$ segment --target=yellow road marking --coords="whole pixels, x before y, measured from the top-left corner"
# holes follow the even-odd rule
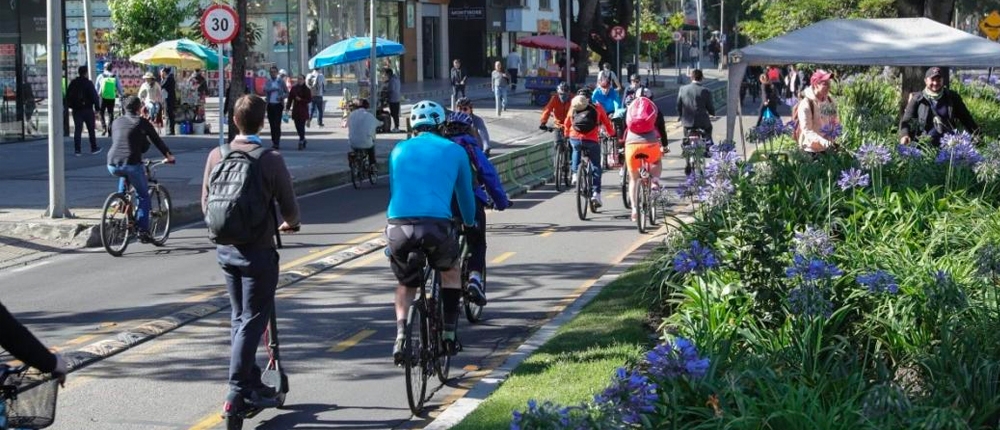
[[[369,329],[364,329],[349,338],[339,342],[328,350],[330,352],[343,352],[350,348],[355,346],[363,340],[376,332],[375,330]]]
[[[385,255],[380,251],[376,251],[367,257],[362,259],[356,260],[344,267],[352,268],[363,267],[369,265],[377,261],[382,261],[386,260]]]
[[[203,419],[189,429],[190,430],[207,430],[212,428],[222,423],[223,421],[221,414],[216,413]]]
[[[498,256],[491,261],[492,264],[497,264],[501,263],[505,261],[517,253],[515,252],[506,252]]]
[[[183,300],[184,303],[196,303],[204,301],[209,298],[213,296],[218,295],[223,293],[223,291],[206,291],[201,293],[193,295]]]
[[[378,237],[384,234],[380,231],[358,237],[339,245],[335,245],[322,250],[307,255],[300,258],[284,264],[280,267],[280,271],[285,271],[291,268],[305,264],[350,247]]]
[[[98,337],[98,335],[94,334],[86,334],[88,335],[83,335],[66,342],[65,345],[75,345],[83,343]]]
[[[557,231],[553,228],[548,228],[550,229],[546,229],[538,236],[541,237],[547,237],[551,235]]]
[[[480,367],[476,365],[472,364],[470,364],[463,367],[463,370],[468,371],[476,371],[480,370]]]

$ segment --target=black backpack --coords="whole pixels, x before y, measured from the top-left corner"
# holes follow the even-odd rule
[[[228,144],[221,148],[222,159],[212,170],[209,178],[205,222],[209,231],[209,239],[214,243],[222,245],[237,245],[254,243],[264,235],[273,233],[267,228],[268,217],[272,215],[273,205],[266,196],[263,184],[263,176],[258,159],[269,149],[259,147],[249,152],[232,150]]]
[[[597,127],[597,112],[594,106],[589,105],[586,109],[574,113],[572,121],[574,130],[581,133],[589,133]]]

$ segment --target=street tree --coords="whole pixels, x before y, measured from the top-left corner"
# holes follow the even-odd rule
[[[615,25],[620,25],[629,29],[634,13],[633,0],[622,0],[611,2],[607,8],[602,11],[600,0],[579,0],[577,4],[580,10],[573,10],[576,19],[570,24],[566,23],[565,16],[561,17],[563,28],[571,28],[570,39],[581,47],[580,51],[574,52],[572,62],[577,71],[577,82],[583,82],[587,74],[588,61],[590,51],[597,53],[601,58],[602,62],[607,58],[613,57],[613,50],[614,42],[610,37],[610,28]],[[572,0],[563,0],[562,4],[573,3]]]
[[[113,52],[120,57],[127,57],[161,42],[182,37],[182,22],[190,16],[192,2],[177,0],[108,0],[108,6],[111,13],[111,18],[114,28],[111,33],[111,39]]]
[[[956,0],[897,0],[898,17],[925,17],[947,25],[951,23],[954,13]],[[924,67],[903,67],[900,103],[900,117],[911,92],[921,91],[924,87]],[[946,83],[948,78],[947,73],[944,78]]]

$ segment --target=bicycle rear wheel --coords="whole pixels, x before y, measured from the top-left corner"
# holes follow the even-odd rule
[[[557,147],[556,152],[556,156],[554,160],[553,173],[555,186],[557,191],[562,191],[566,188],[563,182],[563,161],[565,157],[565,152],[561,150],[561,148]]]
[[[646,233],[649,205],[649,192],[648,183],[645,181],[640,181],[638,185],[637,202],[635,202],[637,214],[636,222],[639,233],[642,234]]]
[[[152,243],[156,246],[163,246],[169,237],[171,230],[171,218],[172,202],[169,194],[166,188],[161,185],[157,184],[149,187],[149,194],[151,205],[151,209],[149,215],[149,230],[152,237]]]
[[[425,303],[421,300],[410,306],[402,349],[404,357],[405,380],[407,387],[407,400],[412,414],[419,414],[423,407],[429,373],[426,367],[428,363],[427,351],[427,336],[426,317],[422,308]]]
[[[463,297],[464,308],[467,319],[470,323],[477,323],[481,321],[484,307],[471,302],[467,297]],[[486,283],[487,279],[486,270],[485,267],[482,274],[481,273],[482,288],[484,295],[486,292]],[[467,273],[462,279],[467,280],[468,278]]]
[[[363,180],[359,165],[360,161],[355,156],[351,156],[349,162],[349,167],[351,178],[352,184],[355,189],[359,189],[362,180]]]
[[[578,216],[580,220],[586,220],[587,212],[590,205],[590,200],[589,171],[585,166],[586,160],[582,160],[581,164],[578,168],[577,189],[577,196],[576,200]]]
[[[624,209],[631,209],[632,205],[629,198],[629,175],[626,171],[625,174],[621,176],[621,187]]]
[[[101,219],[100,230],[102,245],[109,254],[116,257],[121,256],[127,247],[129,242],[131,232],[129,226],[130,218],[127,212],[129,204],[124,195],[120,193],[113,193],[107,197],[103,206]]]
[[[369,164],[368,168],[369,182],[371,185],[375,185],[377,182],[378,173],[377,164]]]

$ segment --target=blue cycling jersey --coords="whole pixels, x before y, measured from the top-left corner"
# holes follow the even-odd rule
[[[430,218],[453,219],[451,207],[452,197],[456,197],[464,225],[475,225],[475,198],[472,187],[473,178],[468,158],[464,149],[445,138],[426,133],[398,143],[391,153],[389,159],[390,200],[387,211],[388,219],[409,218]]]
[[[593,103],[601,105],[609,116],[615,112],[619,107],[620,104],[617,91],[611,87],[605,95],[600,89],[594,90],[591,99]]]

